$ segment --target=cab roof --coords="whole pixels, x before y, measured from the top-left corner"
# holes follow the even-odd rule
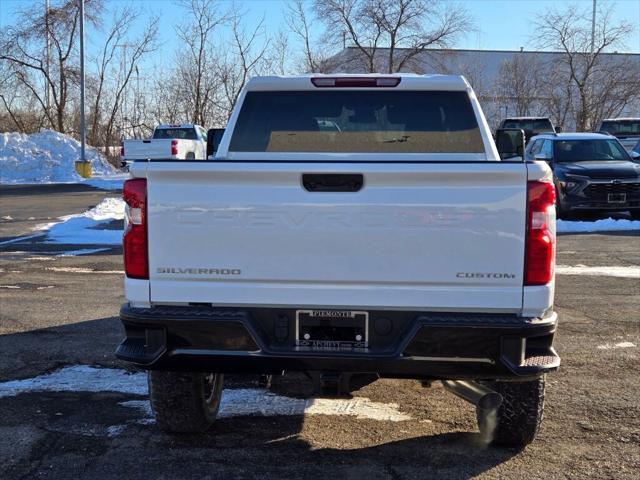
[[[616,121],[623,122],[636,121],[640,121],[640,117],[621,117],[617,118],[612,118],[601,120],[604,122],[618,122]]]
[[[191,124],[159,124],[154,128],[159,129],[181,128],[193,128],[197,125]]]
[[[385,91],[400,90],[467,91],[472,88],[464,77],[460,75],[444,75],[436,74],[422,75],[405,73],[383,74],[355,74],[337,73],[335,74],[310,74],[291,76],[260,76],[251,78],[247,83],[246,90],[251,91],[305,90],[309,91],[332,90],[380,90]],[[394,79],[398,80],[397,85],[375,85],[375,81],[379,79],[388,84]],[[339,85],[341,79],[346,79],[346,83],[362,78],[363,82],[357,82],[353,85]],[[338,85],[334,86],[330,85],[332,79],[338,80]]]
[[[554,140],[596,140],[611,139],[616,138],[610,135],[605,133],[587,132],[570,132],[568,133],[560,133],[556,134],[552,133],[542,133],[535,136],[530,139],[531,142],[535,139],[544,138]]]
[[[549,117],[539,116],[514,116],[512,117],[507,117],[502,121],[506,121],[531,120],[550,120],[550,118]]]

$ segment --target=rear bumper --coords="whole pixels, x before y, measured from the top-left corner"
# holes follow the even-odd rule
[[[562,212],[581,212],[585,213],[594,212],[611,212],[634,211],[640,211],[640,201],[632,203],[629,203],[625,205],[615,205],[599,202],[576,202],[575,204],[569,203],[562,204]]]
[[[118,358],[148,369],[201,371],[227,373],[263,373],[278,374],[285,370],[374,373],[382,377],[428,379],[489,379],[538,376],[558,368],[561,361],[552,346],[557,324],[557,315],[553,313],[543,318],[523,318],[507,314],[488,314],[370,311],[371,336],[369,349],[360,352],[300,351],[295,345],[295,310],[264,308],[159,307],[140,309],[123,305],[120,314],[127,335],[115,353]]]

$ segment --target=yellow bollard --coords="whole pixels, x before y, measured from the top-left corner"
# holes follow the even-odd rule
[[[84,162],[80,161],[76,161],[75,164],[75,168],[77,173],[84,178],[91,178],[92,174],[92,166],[90,162],[86,161]]]

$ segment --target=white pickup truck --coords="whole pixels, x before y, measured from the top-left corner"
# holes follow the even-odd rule
[[[119,312],[126,332],[116,356],[149,370],[150,397],[159,427],[172,432],[206,430],[216,418],[225,373],[280,374],[284,371],[307,371],[318,387],[350,391],[378,377],[407,378],[442,382],[446,389],[476,405],[480,432],[500,444],[523,445],[533,441],[542,417],[546,373],[558,368],[560,360],[552,345],[558,319],[553,310],[555,243],[555,192],[549,167],[543,162],[524,162],[521,158],[501,160],[475,94],[463,76],[399,75],[266,77],[251,79],[241,94],[214,159],[203,162],[135,161],[123,193],[127,208],[124,246],[126,303]]]
[[[191,160],[207,158],[207,131],[200,125],[184,124],[182,125],[158,125],[154,130],[152,137],[148,139],[128,139],[121,142],[121,167],[130,166],[133,161],[153,159],[160,160]]]

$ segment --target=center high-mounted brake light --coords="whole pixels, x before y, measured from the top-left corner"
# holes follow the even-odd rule
[[[171,139],[171,155],[178,155],[178,149],[177,144],[178,146],[178,140],[173,139],[172,141]]]
[[[555,207],[555,188],[551,182],[529,181],[527,185],[528,208],[525,247],[525,269],[524,286],[545,285],[551,281],[554,273],[555,255],[555,228],[553,224]]]
[[[146,222],[147,216],[146,193],[146,179],[131,179],[124,182],[123,191],[123,198],[125,202],[125,229],[123,237],[124,262],[125,272],[128,278],[145,279],[149,279],[148,258],[147,227]]]
[[[319,88],[344,87],[350,88],[365,87],[395,87],[400,84],[401,78],[399,77],[312,77],[311,81],[313,85]]]

